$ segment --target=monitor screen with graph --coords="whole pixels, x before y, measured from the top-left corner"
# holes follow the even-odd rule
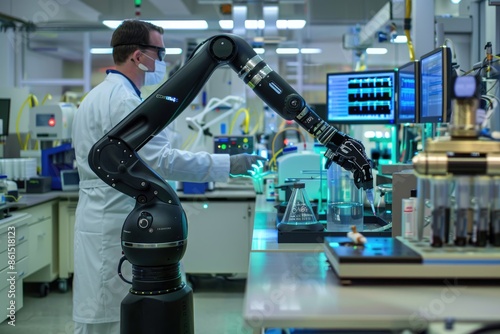
[[[327,73],[327,119],[329,123],[346,124],[395,124],[395,85],[396,71],[393,69],[384,70],[357,72],[349,72]]]

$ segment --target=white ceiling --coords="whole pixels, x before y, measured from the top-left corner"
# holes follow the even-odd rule
[[[226,3],[245,4],[248,9],[247,19],[263,19],[262,8],[266,4],[279,5],[279,19],[307,19],[306,27],[299,31],[280,31],[279,34],[289,42],[298,42],[303,46],[313,47],[317,45],[341,45],[343,35],[356,24],[364,25],[390,0],[232,0],[142,0],[139,17],[143,19],[203,19],[208,21],[209,29],[205,31],[165,31],[165,43],[167,47],[180,47],[185,49],[187,40],[197,43],[213,35],[223,32],[219,27],[218,20],[232,18],[232,14],[222,14],[221,5]],[[84,32],[89,32],[91,47],[108,47],[112,32],[101,24],[102,19],[120,19],[137,17],[133,0],[63,0],[40,1],[24,0],[1,0],[0,5],[0,23],[5,23],[12,17],[16,25],[22,28],[22,22],[34,22],[36,27],[35,31],[30,33],[28,38],[31,47],[52,47],[46,51],[70,59],[81,59],[84,37]],[[92,64],[105,66],[109,62],[110,56],[93,56]],[[166,61],[178,62],[179,56],[169,56]],[[265,32],[247,32],[248,38]],[[435,0],[441,2],[450,0]]]

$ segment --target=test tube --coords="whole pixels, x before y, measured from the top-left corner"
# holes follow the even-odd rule
[[[431,178],[430,183],[430,194],[432,206],[431,217],[432,221],[431,222],[431,247],[441,247],[447,243],[447,234],[448,232],[446,226],[449,226],[449,183],[450,181],[448,177],[440,176]]]
[[[486,247],[488,239],[489,215],[489,208],[491,197],[491,178],[487,176],[478,176],[474,178],[474,194],[475,202],[474,227],[473,240],[476,246],[481,247]]]
[[[455,194],[457,210],[456,210],[455,233],[454,244],[457,246],[466,246],[468,237],[468,222],[470,217],[469,213],[471,209],[471,177],[467,176],[457,176],[456,179]]]
[[[496,246],[500,246],[500,177],[495,177],[493,183],[492,208],[490,227],[490,241],[492,245]]]

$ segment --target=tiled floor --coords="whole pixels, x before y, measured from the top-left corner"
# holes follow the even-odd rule
[[[242,317],[243,299],[245,284],[245,280],[239,279],[226,279],[219,277],[196,277],[194,281],[195,334],[248,334],[252,331],[245,326]],[[39,297],[38,290],[38,285],[30,284],[25,284],[24,306],[16,315],[16,327],[9,326],[6,321],[0,324],[0,333],[5,334],[73,334],[73,323],[71,319],[72,301],[72,294],[70,289],[67,293],[61,293],[57,290],[57,286],[52,286],[51,291],[47,297]]]

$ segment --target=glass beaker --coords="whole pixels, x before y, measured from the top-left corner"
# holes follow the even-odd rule
[[[305,191],[305,183],[296,182],[294,183],[292,193],[289,199],[285,212],[281,221],[277,226],[279,231],[323,231],[324,229],[323,225],[317,221],[317,219],[310,202]]]
[[[328,170],[327,176],[329,192],[327,216],[327,230],[337,232],[351,232],[351,226],[355,226],[358,231],[363,231],[364,208],[363,203],[363,194],[362,189],[358,189],[355,184],[353,178],[352,173],[343,169],[338,165],[332,164]]]

